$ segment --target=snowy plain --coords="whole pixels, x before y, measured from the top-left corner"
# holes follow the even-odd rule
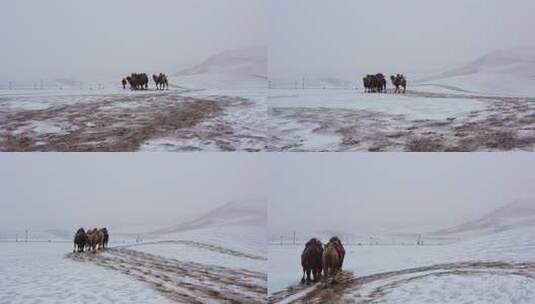
[[[68,243],[50,243],[0,242],[1,253],[0,258],[0,303],[4,304],[19,303],[154,303],[174,303],[137,281],[133,280],[126,276],[108,269],[76,262],[65,258],[65,254],[72,251],[72,245]]]
[[[464,263],[526,263],[530,265],[535,261],[535,227],[525,227],[464,240],[446,245],[427,245],[423,246],[407,245],[346,245],[346,257],[344,261],[344,270],[356,277],[364,277],[393,272],[384,278],[357,287],[350,286],[343,290],[341,303],[359,303],[365,299],[369,300],[374,290],[383,288],[388,291],[372,303],[532,303],[535,299],[534,287],[535,269],[522,266],[507,268],[489,266],[489,269],[471,268]],[[269,285],[268,292],[273,295],[290,286],[298,286],[302,273],[300,262],[300,256],[303,246],[281,245],[272,244],[269,248]],[[302,289],[300,297],[294,300],[299,303],[299,298],[314,290],[314,286]],[[474,286],[471,290],[457,291],[452,286]],[[429,266],[451,264],[443,269],[425,269]],[[287,301],[273,301],[271,303],[283,303]],[[492,288],[493,293],[489,293],[487,288]],[[416,269],[406,272],[402,270]]]
[[[404,94],[387,94],[365,93],[361,90],[329,89],[270,89],[268,103],[269,118],[268,122],[269,146],[270,151],[457,151],[473,151],[534,150],[535,144],[535,97],[515,97],[487,94],[475,94],[471,92],[462,92],[442,86],[432,85],[416,85]]]
[[[169,224],[153,224],[126,226],[120,229],[109,228],[111,240],[110,248],[93,253],[72,253],[73,247],[70,234],[59,230],[51,232],[33,232],[29,242],[2,239],[0,243],[0,303],[178,303],[265,303],[267,295],[267,265],[266,228],[263,224],[266,220],[266,206],[263,200],[231,202],[218,207],[190,221],[169,226]],[[133,226],[143,230],[134,231]]]
[[[492,52],[461,67],[434,75],[427,75],[417,72],[406,75],[408,82],[406,94],[394,94],[394,87],[387,78],[387,93],[365,93],[361,77],[353,76],[360,81],[323,78],[306,79],[302,86],[280,79],[271,79],[273,84],[268,97],[269,116],[268,127],[270,151],[378,151],[395,152],[506,151],[514,150],[535,151],[535,67],[534,62],[535,47],[526,47]]]
[[[148,91],[133,91],[120,85],[121,75],[101,77],[97,86],[76,85],[81,82],[73,80],[70,86],[49,86],[42,89],[25,87],[0,90],[0,151],[148,151],[152,152],[173,151],[263,151],[266,146],[266,135],[265,122],[267,118],[266,98],[267,94],[267,59],[266,48],[257,47],[240,50],[230,50],[215,55],[191,69],[169,74],[169,89],[164,91],[156,90],[154,82],[150,78]]]

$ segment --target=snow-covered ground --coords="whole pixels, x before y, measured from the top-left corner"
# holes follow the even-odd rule
[[[382,94],[371,94],[355,90],[308,89],[304,90],[286,89],[273,89],[269,91],[268,106],[268,117],[269,151],[486,151],[509,150],[535,150],[535,98],[520,98],[479,95],[442,86],[421,85],[409,90],[406,95]]]
[[[486,105],[481,101],[458,98],[451,98],[424,100],[425,99],[401,95],[397,96],[384,94],[363,94],[362,91],[354,90],[333,90],[312,89],[308,90],[270,90],[269,95],[269,107],[321,107],[339,109],[348,109],[355,110],[385,112],[394,115],[404,115],[407,119],[414,120],[423,119],[444,120],[450,117],[460,117],[467,116],[470,112],[483,109]]]
[[[453,87],[450,91],[456,91],[453,88],[457,88],[470,93],[484,95],[523,97],[535,97],[535,80],[493,72],[489,72],[487,73],[466,75],[462,75],[425,82],[421,84],[417,84],[416,88],[425,84]]]
[[[242,151],[260,151],[266,148],[267,87],[265,47],[228,51],[214,56],[196,67],[169,77],[169,90],[157,92],[151,79],[148,91],[137,91],[123,90],[119,83],[109,77],[97,87],[79,87],[75,86],[40,90],[24,89],[0,90],[0,151]]]
[[[122,274],[111,270],[87,264],[79,263],[65,258],[65,254],[72,251],[72,243],[48,243],[0,242],[0,303],[115,303],[173,303],[145,285]]]
[[[360,303],[360,301],[374,299],[373,303],[428,303],[432,301],[439,303],[457,303],[472,300],[476,303],[531,303],[535,298],[533,290],[535,274],[535,227],[524,227],[445,245],[407,246],[390,246],[386,245],[372,246],[346,246],[347,255],[344,261],[344,270],[352,273],[351,277],[360,277],[365,283],[352,282],[350,278],[339,292],[343,303]],[[277,299],[277,292],[289,286],[297,286],[301,276],[300,257],[302,246],[285,246],[271,245],[269,249],[269,294],[275,294],[274,303],[301,291],[301,300],[305,294],[316,290],[314,286],[299,288],[291,292],[283,291],[284,296]],[[460,286],[462,285],[474,286],[473,289],[458,292],[454,289],[441,289],[440,286]],[[493,287],[494,293],[485,292],[485,287]],[[385,292],[375,293],[378,289]],[[497,265],[492,263],[505,263]]]
[[[244,269],[262,273],[266,273],[267,269],[266,228],[249,226],[248,227],[236,226],[233,227],[206,228],[163,235],[156,240],[136,245],[127,245],[123,247],[171,258],[175,258],[184,261],[196,262],[208,265],[212,265],[237,269]]]
[[[389,80],[387,86],[388,94],[365,93],[360,82],[352,89],[342,80],[307,80],[306,90],[281,80],[272,79],[272,88],[269,92],[268,104],[269,112],[268,118],[269,150],[274,151],[472,151],[535,150],[535,48],[527,47],[493,52],[459,68],[417,80],[406,74],[408,82],[406,95],[393,94],[394,89]]]
[[[262,200],[247,200],[227,203],[187,222],[173,226],[148,224],[131,226],[116,232],[110,227],[110,248],[93,253],[72,253],[71,237],[60,230],[33,233],[29,243],[3,240],[0,244],[0,303],[199,303],[265,303],[267,295],[266,203]],[[144,240],[136,243],[131,238],[136,235]],[[142,231],[131,230],[128,234],[124,231],[136,227]]]

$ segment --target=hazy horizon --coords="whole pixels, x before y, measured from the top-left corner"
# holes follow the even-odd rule
[[[9,154],[0,156],[0,165],[3,169],[0,181],[3,187],[3,197],[0,203],[0,231],[27,229],[39,230],[50,229],[65,229],[83,226],[115,226],[145,223],[155,223],[164,224],[190,220],[203,213],[232,201],[238,201],[254,199],[265,199],[265,193],[262,185],[266,182],[264,165],[256,160],[255,155],[205,153],[180,153],[180,157],[173,153],[167,154],[127,154],[64,154],[60,153],[48,154],[31,154]]]
[[[60,0],[41,1],[31,0],[5,2],[0,15],[0,34],[6,38],[0,51],[0,61],[3,71],[0,81],[21,81],[65,77],[81,78],[101,76],[119,72],[126,73],[138,70],[158,70],[173,73],[184,67],[188,67],[224,50],[243,48],[256,45],[266,45],[267,34],[266,1],[229,0],[183,1],[162,0],[157,3],[135,0],[120,0],[111,2],[100,0],[85,3]]]
[[[274,156],[270,158],[271,177],[269,195],[269,229],[272,234],[285,233],[292,231],[309,232],[323,230],[343,231],[376,230],[391,229],[397,227],[425,227],[433,230],[444,228],[483,216],[497,208],[519,199],[535,199],[535,174],[524,165],[530,162],[529,154],[437,154],[433,153],[419,154],[369,154],[365,153],[351,154],[338,153],[334,155],[316,154]]]
[[[283,79],[307,77],[337,77],[354,80],[364,73],[384,72],[389,73],[400,72],[415,76],[427,75],[462,66],[492,51],[535,45],[535,37],[530,33],[535,24],[531,14],[535,7],[535,2],[524,0],[515,1],[515,5],[499,0],[451,1],[447,2],[435,0],[427,1],[412,0],[397,2],[382,0],[368,2],[345,0],[332,2],[317,0],[299,0],[291,1],[275,0],[270,2],[270,20],[278,20],[271,23],[269,40],[270,48],[270,76],[275,79]]]

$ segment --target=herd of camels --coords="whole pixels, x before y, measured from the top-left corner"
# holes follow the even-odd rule
[[[107,228],[98,229],[96,228],[85,231],[84,228],[80,228],[76,233],[74,239],[74,246],[73,253],[77,251],[79,252],[83,252],[86,250],[91,251],[95,253],[99,250],[106,249],[108,246],[109,236]]]
[[[317,283],[322,275],[327,279],[331,276],[335,281],[335,276],[342,268],[345,255],[345,250],[339,238],[335,236],[330,239],[328,243],[324,246],[319,239],[315,238],[310,239],[306,244],[301,256],[301,263],[303,271],[303,276],[300,282],[309,284],[313,281]]]
[[[149,78],[146,73],[132,73],[131,75],[123,78],[121,82],[123,89],[126,89],[127,84],[129,84],[132,90],[148,90]],[[152,77],[156,85],[156,90],[161,90],[168,89],[168,78],[166,74],[161,73],[158,75],[154,74]]]
[[[386,86],[387,82],[385,76],[381,73],[373,75],[368,75],[363,78],[363,82],[366,93],[381,93],[386,92]],[[398,74],[390,76],[392,84],[396,87],[394,93],[406,93],[407,80],[403,74]],[[400,89],[403,88],[403,90]]]
[[[385,76],[381,73],[373,75],[369,74],[363,78],[363,82],[366,93],[381,93],[386,92],[386,88],[387,82]],[[132,73],[131,75],[123,78],[121,82],[124,90],[126,87],[129,83],[131,90],[148,90],[149,78],[146,73]],[[394,93],[406,93],[407,80],[403,74],[397,74],[390,77],[392,83],[395,87]],[[154,74],[152,77],[157,90],[161,90],[168,89],[168,79],[167,75],[161,73],[158,75]]]

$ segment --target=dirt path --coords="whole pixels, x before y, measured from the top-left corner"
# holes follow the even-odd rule
[[[174,259],[170,259],[125,248],[113,248],[93,254],[89,253],[69,253],[66,258],[81,262],[88,262],[129,275],[138,280],[146,283],[166,297],[178,303],[190,303],[194,304],[215,303],[265,303],[267,296],[267,275],[262,273],[214,266],[207,266],[202,264],[190,262],[182,262]]]
[[[357,277],[348,272],[338,275],[336,284],[322,282],[310,287],[302,285],[293,286],[269,296],[269,303],[277,304],[291,303],[380,303],[383,298],[399,286],[413,281],[431,277],[436,277],[454,274],[462,275],[494,274],[507,276],[514,275],[535,279],[535,263],[478,262],[462,262],[436,265],[375,274],[361,277]]]
[[[461,94],[453,94],[407,91],[407,96],[424,99],[443,99],[452,98],[476,100],[486,104],[483,109],[471,112],[461,117],[451,117],[441,120],[433,119],[411,120],[404,116],[377,111],[320,107],[273,107],[269,109],[270,124],[269,133],[270,137],[268,149],[272,151],[398,151],[425,152],[452,151],[504,151],[516,149],[535,151],[535,98],[484,96]],[[324,146],[307,147],[307,138],[313,138],[318,136],[331,137]]]
[[[268,261],[266,257],[258,256],[245,253],[216,245],[199,242],[187,240],[168,240],[170,241],[165,241],[145,242],[141,244],[121,246],[117,248],[134,248],[138,246],[150,245],[157,244],[180,244],[194,247],[208,250],[214,252],[231,256],[235,257],[246,258],[256,260]]]

